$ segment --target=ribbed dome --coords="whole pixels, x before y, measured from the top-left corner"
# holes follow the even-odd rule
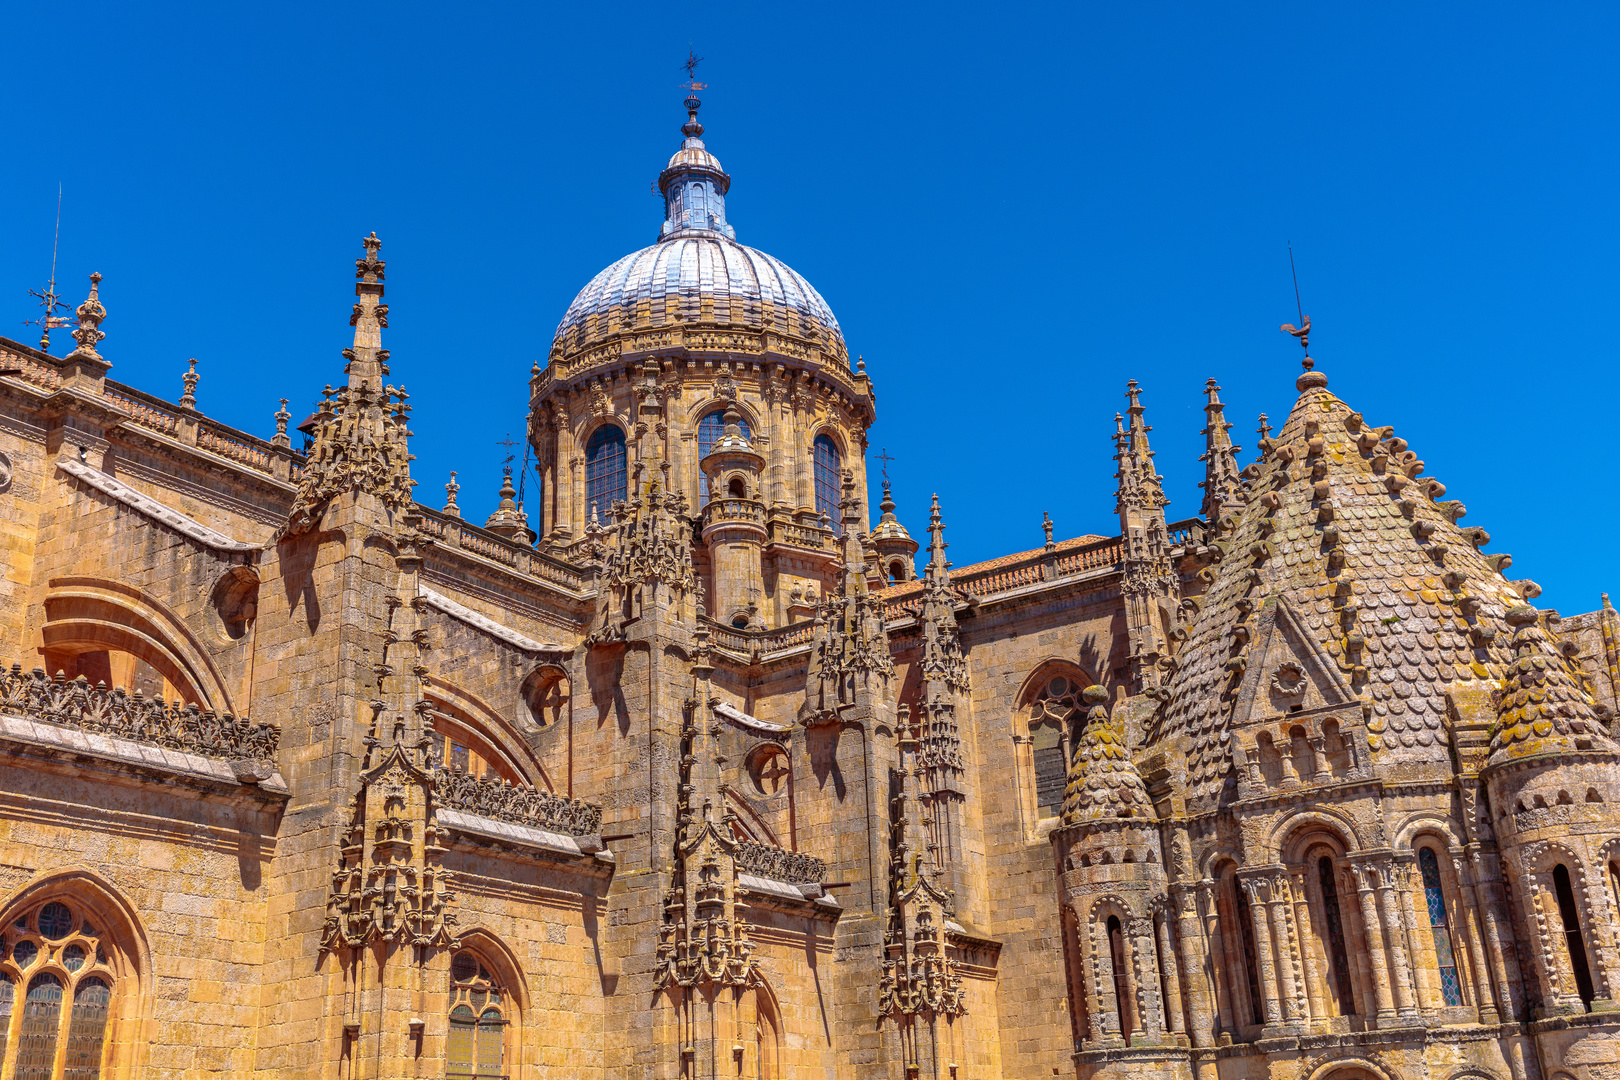
[[[837,320],[823,298],[806,279],[774,257],[711,233],[671,238],[622,258],[594,277],[569,306],[554,336],[553,349],[572,352],[623,331],[680,323],[732,326],[756,331],[768,328],[799,337],[827,339],[829,352],[844,353],[843,339]]]
[[[776,258],[736,242],[724,211],[730,179],[700,138],[704,130],[695,117],[700,103],[694,96],[686,101],[689,115],[681,148],[672,156],[658,183],[666,202],[659,242],[618,260],[593,278],[571,303],[555,334],[551,350],[554,358],[575,354],[624,333],[675,325],[711,327],[757,333],[766,331],[797,339],[847,362],[847,351],[837,320],[823,298],[804,278]]]

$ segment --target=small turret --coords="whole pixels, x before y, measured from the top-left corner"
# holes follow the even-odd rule
[[[880,506],[882,517],[871,533],[873,545],[876,550],[884,578],[892,584],[913,580],[916,576],[914,558],[919,546],[894,514],[895,504],[892,499],[890,483],[886,478],[883,482],[883,496]]]
[[[488,530],[509,540],[524,544],[532,545],[535,537],[528,527],[526,516],[515,500],[516,492],[513,486],[511,464],[505,466],[499,497],[500,501],[497,508],[486,521],[484,527]],[[450,505],[454,506],[454,494],[450,492]]]

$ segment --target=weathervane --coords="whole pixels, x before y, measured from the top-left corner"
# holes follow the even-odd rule
[[[1311,326],[1309,318],[1303,315],[1297,279],[1297,272],[1290,242],[1288,246],[1291,272],[1296,296],[1296,308],[1300,322],[1298,327],[1286,323],[1281,325],[1280,330],[1295,337],[1306,351],[1303,363],[1305,370],[1310,371],[1315,364],[1308,352],[1308,336]]]
[[[682,88],[688,90],[691,96],[695,97],[697,93],[707,88],[707,84],[696,81],[695,74],[698,65],[702,62],[703,58],[697,57],[689,44],[689,55],[687,59],[681,66],[686,72],[688,77],[688,83],[682,84]]]
[[[24,325],[41,325],[42,331],[39,347],[42,352],[49,352],[49,330],[69,326],[72,320],[56,312],[70,310],[69,306],[60,299],[56,289],[55,275],[59,242],[62,191],[60,183],[55,235],[53,239],[53,255],[50,279],[44,290],[30,289],[28,294],[38,299],[44,311],[40,319],[24,320]]]

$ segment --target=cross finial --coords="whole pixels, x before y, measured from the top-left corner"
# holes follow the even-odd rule
[[[1257,432],[1262,440],[1268,438],[1271,430],[1268,420],[1268,415],[1262,412],[1259,416],[1259,425]]]
[[[890,479],[888,469],[888,463],[896,459],[888,454],[885,446],[879,455],[877,455],[878,459],[883,462],[882,471],[882,478],[886,486]]]
[[[704,59],[695,55],[695,51],[689,44],[689,56],[681,66],[687,73],[689,82],[685,88],[696,92],[707,87],[703,84],[697,83],[695,77],[696,68]]]
[[[512,439],[509,432],[506,436],[503,440],[497,440],[496,445],[504,446],[507,450],[507,454],[504,460],[504,464],[508,473],[511,471],[511,464],[516,456],[511,452],[513,447],[519,443]]]

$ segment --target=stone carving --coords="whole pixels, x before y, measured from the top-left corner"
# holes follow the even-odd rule
[[[431,771],[440,806],[544,830],[574,836],[586,836],[601,833],[601,807],[525,787],[513,785],[503,779],[487,776],[481,777],[450,769],[440,764]]]
[[[826,864],[821,860],[803,853],[791,851],[769,845],[740,841],[733,856],[738,871],[790,884],[815,884],[824,881],[826,876]]]
[[[167,703],[145,697],[142,692],[91,684],[82,676],[68,681],[61,673],[51,678],[39,667],[25,673],[17,663],[0,676],[0,712],[221,760],[273,763],[276,757],[280,731],[276,725],[259,723],[203,709],[196,704]]]
[[[867,588],[865,546],[857,533],[857,524],[862,518],[854,492],[853,471],[843,470],[842,518],[844,522],[843,558],[834,590],[822,600],[816,619],[816,637],[811,651],[805,701],[800,710],[801,721],[810,726],[834,722],[851,710],[850,719],[860,719],[861,698],[886,692],[894,669],[884,622],[884,604]]]

